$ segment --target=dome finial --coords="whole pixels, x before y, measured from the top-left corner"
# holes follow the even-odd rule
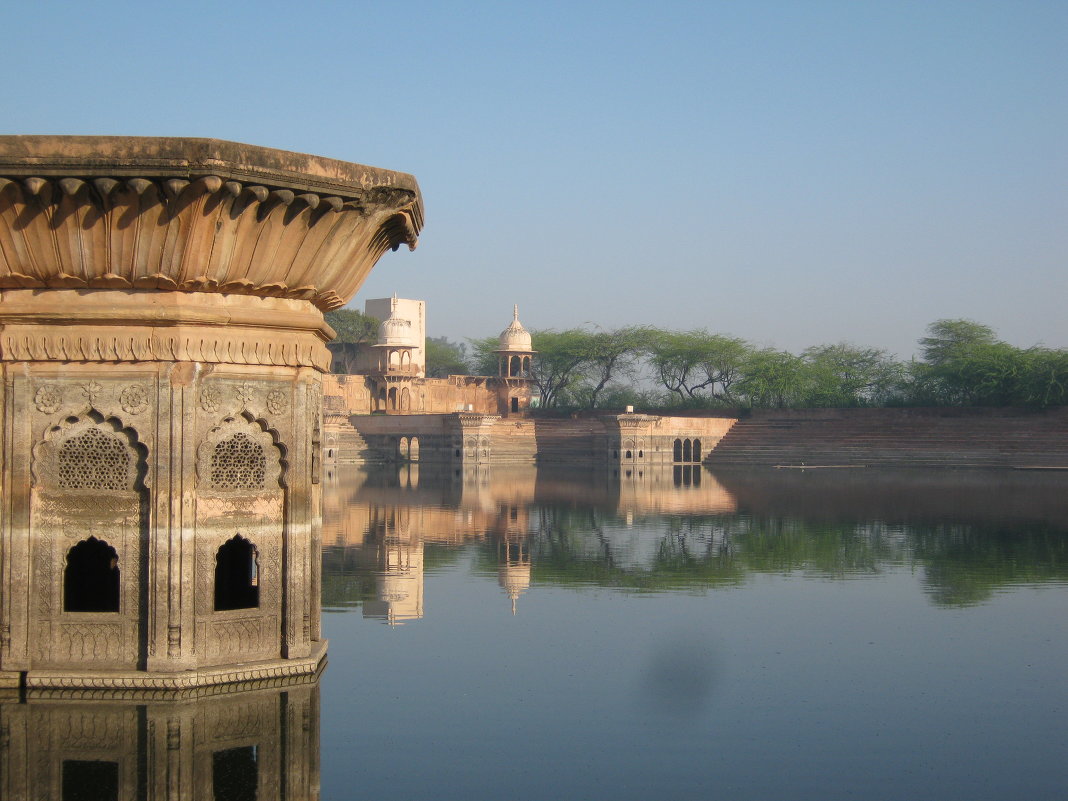
[[[498,352],[532,352],[532,342],[530,333],[520,323],[518,315],[518,304],[513,305],[513,319],[507,328],[500,333]]]

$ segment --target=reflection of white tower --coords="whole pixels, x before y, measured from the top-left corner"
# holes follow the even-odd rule
[[[525,543],[508,538],[499,541],[498,550],[498,583],[511,600],[512,608],[512,614],[516,615],[517,598],[531,586],[531,564],[529,551]]]
[[[363,603],[363,614],[365,618],[385,620],[391,626],[423,618],[423,584],[424,580],[423,563],[424,545],[422,541],[412,542],[402,542],[390,537],[379,546],[379,571],[376,576],[376,599]]]

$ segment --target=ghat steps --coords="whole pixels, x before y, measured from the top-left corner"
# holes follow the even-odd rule
[[[761,411],[739,421],[705,459],[710,465],[849,466],[913,466],[1019,468],[1068,468],[1068,410],[1035,411],[1014,409],[847,409],[835,410]]]

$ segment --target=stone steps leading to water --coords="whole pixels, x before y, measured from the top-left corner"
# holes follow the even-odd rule
[[[1013,410],[964,410],[911,410],[883,409],[797,412],[765,412],[740,420],[705,459],[711,465],[786,465],[1010,467],[1068,467],[1068,415],[1060,410],[1041,412]]]

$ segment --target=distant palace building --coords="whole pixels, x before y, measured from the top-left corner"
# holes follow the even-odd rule
[[[350,414],[445,414],[464,412],[505,416],[522,415],[530,408],[534,383],[530,380],[531,336],[518,320],[518,308],[514,306],[512,323],[500,334],[498,346],[499,370],[496,376],[455,375],[444,378],[426,378],[425,345],[425,301],[395,297],[365,301],[365,314],[381,320],[376,343],[358,349],[352,374],[328,376],[325,395],[342,398],[341,405]]]

